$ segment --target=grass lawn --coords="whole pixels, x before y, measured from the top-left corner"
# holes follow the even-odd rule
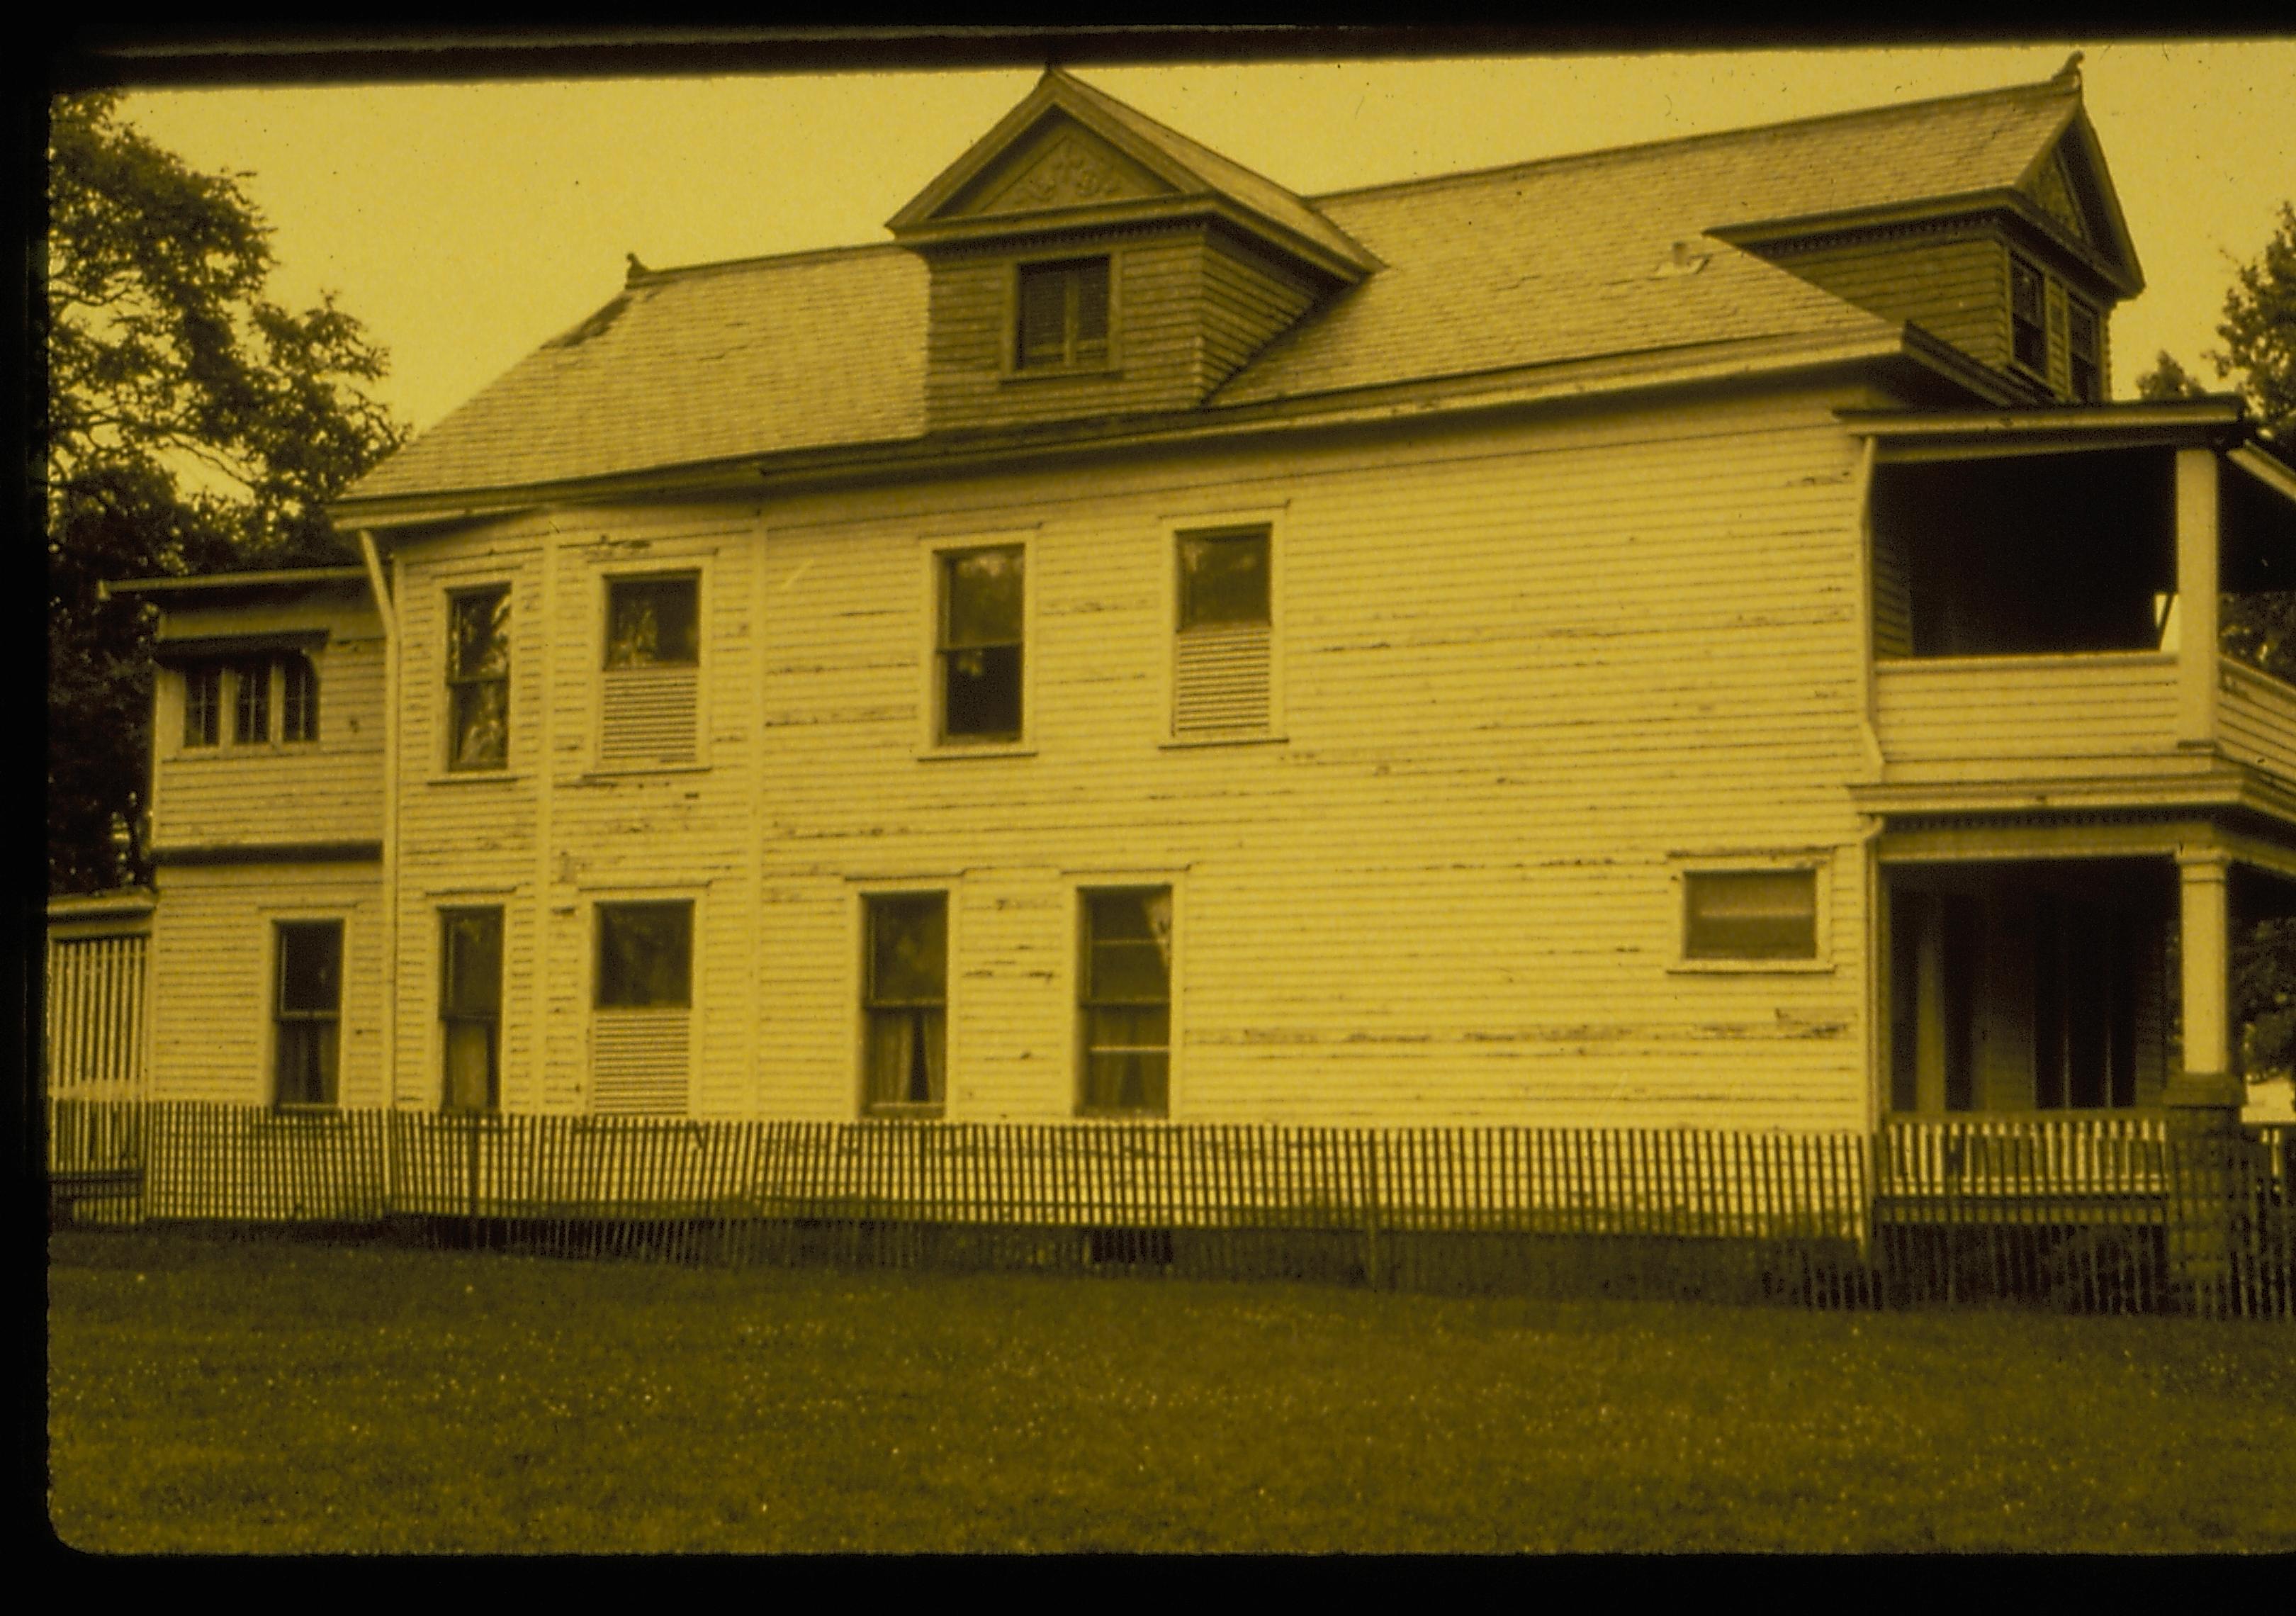
[[[60,1234],[50,1247],[52,1522],[67,1544],[122,1551],[1195,1550],[2296,1550],[2296,1333],[2284,1325],[2062,1318],[2007,1311],[1856,1316],[1663,1305],[1447,1299],[1269,1284],[668,1267],[201,1240],[145,1234]]]

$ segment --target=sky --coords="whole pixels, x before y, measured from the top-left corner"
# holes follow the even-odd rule
[[[199,170],[234,169],[275,231],[275,297],[301,308],[329,289],[392,355],[381,398],[418,430],[430,427],[525,355],[608,301],[623,283],[627,252],[655,268],[890,239],[883,224],[1029,91],[1032,69],[130,91],[122,105],[128,120]],[[2296,35],[2290,39],[1503,57],[1074,69],[1086,81],[1302,194],[2040,80],[2080,48],[2087,98],[2148,283],[2112,316],[2112,388],[2123,398],[2164,348],[2202,378],[2234,262],[2258,258],[2296,184]]]

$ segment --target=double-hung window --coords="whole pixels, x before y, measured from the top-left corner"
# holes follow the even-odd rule
[[[2012,356],[2018,364],[2038,375],[2046,376],[2048,369],[2046,280],[2039,269],[2013,256],[2009,259]]]
[[[693,904],[689,900],[601,903],[597,904],[591,1110],[599,1114],[683,1114],[687,1109],[693,972]]]
[[[690,764],[697,759],[699,688],[699,578],[685,576],[609,579],[602,693],[601,764],[610,768]]]
[[[500,907],[445,909],[441,913],[440,1016],[442,1035],[442,1090],[444,1109],[457,1112],[490,1112],[499,1108],[503,911]]]
[[[1172,894],[1168,887],[1084,892],[1082,896],[1078,1002],[1081,1041],[1080,1113],[1099,1116],[1164,1116],[1168,1112],[1171,1019]]]
[[[275,928],[274,1053],[275,1103],[280,1106],[331,1106],[337,1103],[343,926],[340,921],[277,922]]]
[[[1018,277],[1015,367],[1021,373],[1104,366],[1110,359],[1110,308],[1111,258],[1101,256],[1020,266]]]
[[[272,666],[268,660],[257,659],[242,662],[234,667],[234,743],[242,745],[265,743],[270,739],[270,708]]]
[[[1025,618],[1025,548],[1017,545],[942,553],[938,556],[938,626],[936,647],[938,739],[944,742],[1019,741],[1022,736]]]
[[[2070,390],[2075,402],[2092,403],[2103,401],[2103,376],[2099,317],[2095,310],[2079,299],[2067,299],[2067,321]]]
[[[280,676],[281,740],[284,742],[310,742],[318,740],[318,687],[316,671],[309,659],[298,652],[285,654],[279,661]]]
[[[449,635],[447,677],[449,698],[448,767],[455,770],[500,769],[506,767],[509,711],[510,592],[506,587],[455,593],[449,596]]]
[[[216,662],[193,662],[184,667],[184,747],[188,748],[211,748],[219,744],[224,669]]]
[[[946,1087],[947,987],[947,900],[945,892],[869,896],[865,901],[864,1020],[864,1108],[869,1114],[937,1114],[945,1102]]]
[[[1272,652],[1271,531],[1265,526],[1179,534],[1177,554],[1178,589],[1174,650],[1172,733],[1177,737],[1267,731],[1271,722]]]

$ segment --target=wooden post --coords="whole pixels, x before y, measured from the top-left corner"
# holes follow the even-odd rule
[[[2215,451],[2204,447],[2179,449],[2177,454],[2175,480],[2179,685],[2178,744],[2196,748],[2214,747],[2219,668],[2219,554],[2218,471]]]
[[[2212,1312],[2228,1280],[2235,1189],[2232,1154],[2243,1096],[2230,1044],[2228,860],[2218,849],[2202,848],[2179,851],[2183,1059],[2163,1095],[2168,1128],[2170,1270],[2190,1306]]]

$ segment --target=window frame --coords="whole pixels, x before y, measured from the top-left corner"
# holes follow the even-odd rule
[[[856,1114],[864,1120],[883,1119],[938,1120],[948,1115],[956,1063],[956,962],[959,945],[955,882],[910,881],[870,884],[855,891],[855,989]],[[873,1018],[882,1012],[913,1011],[932,1001],[906,1001],[880,1004],[875,994],[876,915],[880,905],[923,899],[937,899],[941,907],[943,947],[940,1014],[940,1092],[938,1098],[923,1102],[875,1099],[872,1094]]]
[[[1002,327],[1001,374],[1009,381],[1113,374],[1119,370],[1120,291],[1125,253],[1112,246],[1095,251],[1068,250],[1029,255],[1013,260],[1005,278],[1005,316]],[[1070,299],[1064,320],[1063,349],[1070,357],[1056,364],[1027,365],[1021,361],[1027,283],[1031,274],[1096,261],[1104,262],[1107,267],[1104,354],[1101,358],[1079,360],[1073,357],[1075,304]]]
[[[920,701],[921,723],[916,756],[922,759],[1027,756],[1034,753],[1037,652],[1037,528],[1027,529],[929,536],[921,540],[922,596]],[[1015,734],[986,736],[948,735],[947,726],[944,629],[947,606],[944,584],[951,557],[996,549],[1017,549],[1021,554],[1022,583],[1019,730]]]
[[[2048,382],[2051,341],[2048,315],[2050,278],[2046,271],[2012,249],[2008,253],[2008,294],[2006,305],[2010,338],[2009,357],[2013,365],[2045,383]],[[2029,323],[2021,316],[2017,304],[2020,272],[2031,277],[2036,302],[2034,316]],[[2020,349],[2021,331],[2029,328],[2037,334],[2038,351],[2037,357],[2029,360]]]
[[[1696,974],[1826,973],[1835,970],[1830,897],[1835,854],[1831,849],[1797,851],[1731,852],[1675,855],[1669,859],[1671,936],[1669,972]],[[1813,951],[1809,956],[1776,957],[1694,956],[1689,953],[1691,877],[1708,875],[1769,874],[1804,872],[1810,876],[1813,897]]]
[[[274,743],[275,677],[275,657],[267,654],[245,657],[232,662],[232,715],[231,744],[235,748],[268,746]]]
[[[218,660],[202,660],[183,663],[181,701],[183,720],[181,751],[212,751],[223,745],[224,663]],[[204,721],[196,739],[193,728],[194,714],[202,715]]]
[[[1071,1100],[1073,1114],[1080,1120],[1105,1121],[1168,1120],[1175,1115],[1180,1073],[1183,906],[1178,881],[1169,874],[1115,876],[1095,874],[1075,881],[1071,894],[1071,978],[1068,997],[1073,1022],[1071,1042]],[[1143,1006],[1158,1001],[1093,999],[1091,906],[1094,898],[1160,894],[1168,906],[1169,930],[1165,949],[1165,996],[1161,1001],[1166,1021],[1163,1095],[1160,1106],[1127,1108],[1090,1103],[1093,1014],[1095,1010]]]
[[[704,770],[709,766],[710,689],[708,623],[710,606],[710,569],[706,555],[688,558],[650,557],[644,563],[598,569],[593,604],[588,722],[589,749],[586,773],[600,777],[668,774]],[[607,756],[608,689],[615,677],[640,669],[691,669],[694,682],[694,731],[691,761],[610,761]],[[692,583],[694,606],[694,656],[691,662],[657,662],[614,668],[606,665],[611,652],[614,592],[619,585],[679,582]]]
[[[1163,654],[1160,659],[1160,748],[1166,750],[1283,743],[1289,738],[1284,695],[1288,567],[1287,502],[1275,505],[1238,508],[1225,507],[1167,513],[1157,520],[1162,534]],[[1268,716],[1265,728],[1242,728],[1183,735],[1176,728],[1183,578],[1181,547],[1186,538],[1239,532],[1258,529],[1266,532],[1268,560]]]
[[[2065,296],[2069,398],[2075,403],[2100,403],[2104,401],[2103,331],[2102,312],[2093,305],[2068,290]],[[2086,355],[2079,339],[2080,324],[2085,318],[2088,325],[2089,340]],[[2082,384],[2082,368],[2085,364],[2088,371],[2088,388],[2085,392]]]
[[[601,675],[624,671],[631,668],[693,668],[698,671],[704,661],[704,598],[703,570],[698,564],[606,570],[600,571],[600,639],[594,664]],[[619,668],[608,661],[613,650],[612,630],[615,592],[623,587],[671,584],[690,584],[693,595],[694,653],[690,660],[625,664]]]
[[[513,727],[511,703],[515,647],[516,590],[509,579],[450,585],[445,591],[445,629],[442,650],[444,681],[447,695],[442,742],[444,773],[452,776],[497,777],[509,775]],[[504,631],[504,671],[499,676],[467,677],[459,672],[455,629],[456,613],[463,601],[500,595],[510,609],[510,627]],[[503,742],[500,759],[477,762],[463,761],[457,756],[461,691],[496,684],[502,685]]]
[[[316,663],[308,652],[286,650],[275,655],[278,744],[297,746],[316,744],[320,738],[320,681]],[[303,687],[298,699],[296,691],[299,669]],[[291,717],[299,717],[300,724],[291,726]]]
[[[506,974],[506,905],[449,903],[438,907],[439,1052],[435,1066],[440,1083],[439,1109],[442,1113],[464,1116],[494,1116],[502,1113],[502,1029]],[[492,1011],[484,1013],[455,1008],[451,1001],[453,923],[456,919],[481,915],[492,918],[496,964]],[[478,1024],[486,1028],[488,1046],[487,1101],[482,1107],[460,1106],[454,1103],[449,1068],[454,1048],[454,1029],[459,1024]]]
[[[340,914],[282,914],[270,916],[266,1005],[267,1044],[266,1066],[271,1111],[283,1113],[332,1112],[341,1109],[343,997],[349,939],[348,918]],[[335,947],[333,1005],[329,1010],[290,1010],[284,1005],[289,931],[312,931],[332,929]],[[283,1033],[289,1025],[309,1026],[324,1024],[332,1029],[332,1092],[323,1099],[289,1098],[285,1091],[283,1063],[287,1041]]]
[[[592,1015],[626,1011],[693,1010],[696,1005],[696,959],[700,917],[698,901],[689,894],[682,892],[591,894],[589,1010]],[[683,908],[686,918],[684,998],[679,1002],[604,1003],[606,952],[603,945],[607,914],[611,910]]]

